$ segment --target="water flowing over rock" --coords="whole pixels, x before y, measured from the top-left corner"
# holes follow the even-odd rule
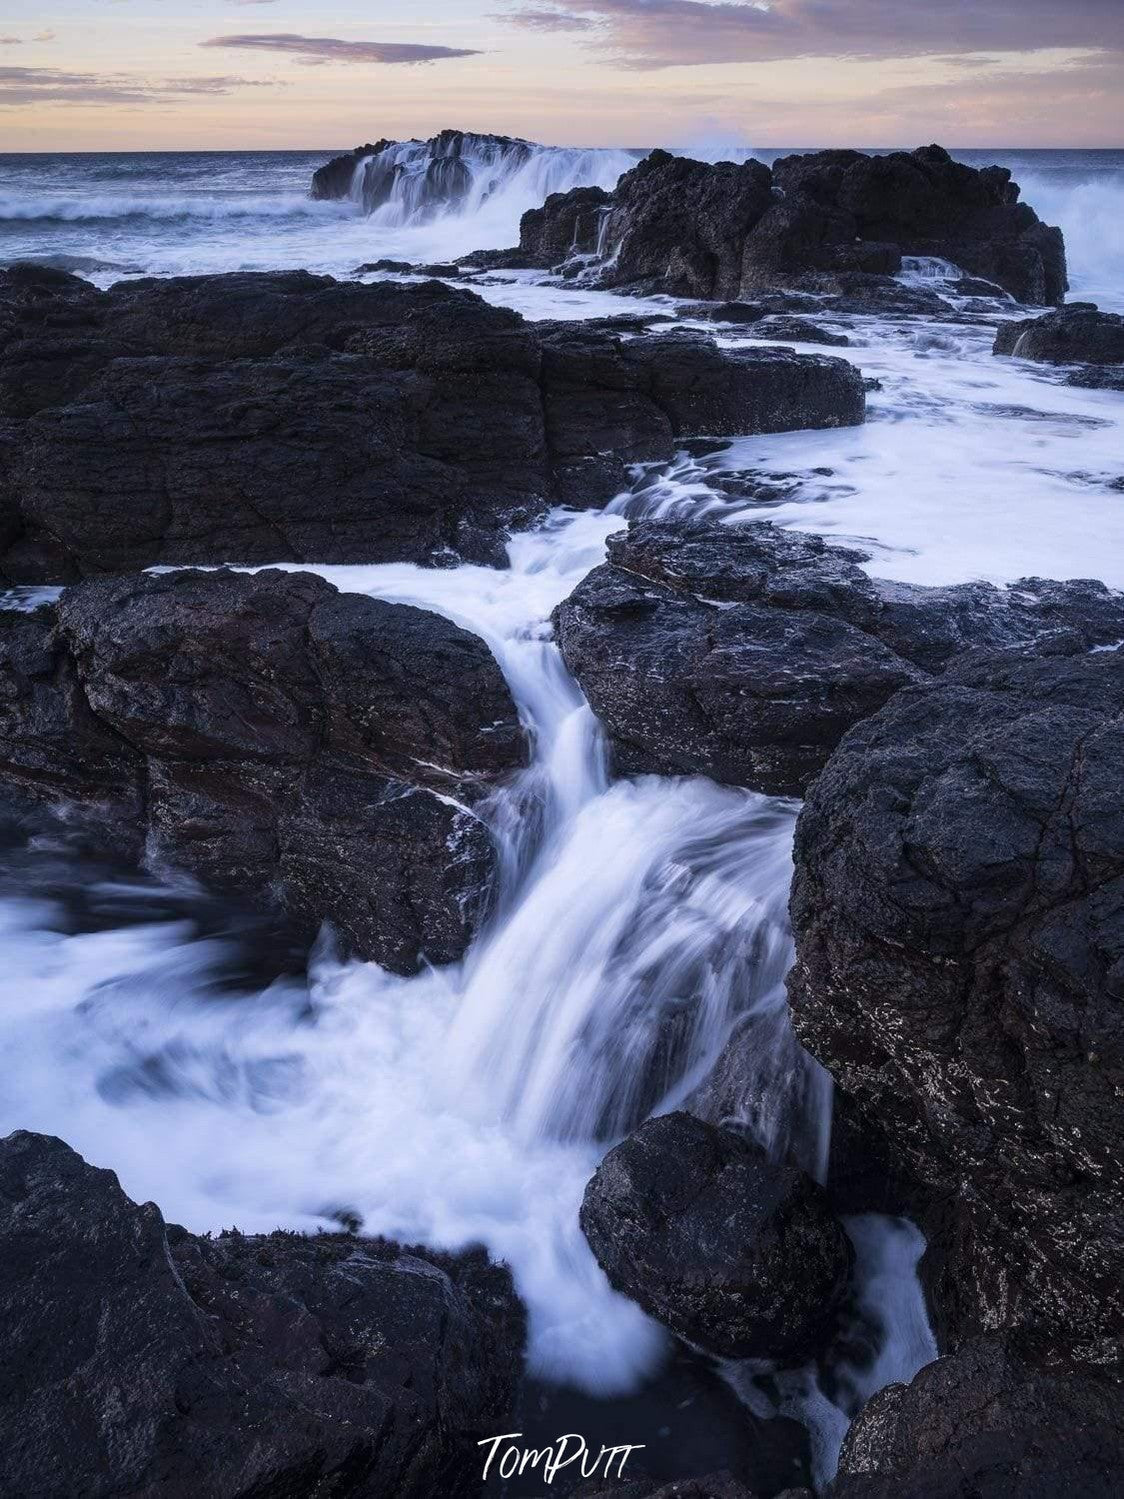
[[[800,1361],[826,1339],[846,1291],[853,1255],[845,1234],[829,1211],[822,1189],[800,1169],[771,1163],[763,1150],[739,1135],[715,1127],[683,1112],[650,1119],[607,1155],[586,1190],[581,1212],[581,1226],[610,1282],[689,1342],[719,1356]]]
[[[537,326],[468,292],[434,283],[356,285],[296,271],[124,283],[103,294],[60,272],[0,272],[0,575],[15,581],[58,581],[161,564],[299,561],[503,562],[506,530],[538,518],[554,503],[602,504],[625,484],[628,464],[670,458],[677,438],[695,431],[724,434],[861,422],[864,399],[858,373],[843,362],[740,350],[727,356],[701,334],[648,340],[566,325]]]
[[[979,170],[955,162],[940,146],[874,157],[855,151],[832,151],[781,158],[770,169],[756,161],[709,164],[657,150],[621,177],[609,200],[596,206],[605,219],[593,237],[578,188],[525,220],[520,245],[525,264],[548,264],[550,251],[599,254],[601,284],[710,300],[738,299],[773,287],[800,287],[822,293],[860,293],[901,271],[903,256],[939,257],[1030,305],[1060,304],[1068,285],[1062,231],[1044,225],[1020,197],[1007,169],[995,166]],[[568,231],[578,223],[586,227],[574,237]]]
[[[628,532],[609,538],[607,563],[591,572],[555,613],[561,650],[610,735],[616,768],[622,773],[699,774],[772,794],[801,795],[850,726],[875,712],[898,690],[942,670],[954,658],[977,648],[1087,646],[1124,640],[1124,599],[1098,583],[1023,580],[1004,591],[982,583],[929,589],[871,579],[861,566],[864,553],[827,545],[817,537],[764,524],[658,521],[635,522]]]
[[[412,222],[463,203],[476,186],[485,194],[498,176],[525,164],[533,152],[545,149],[515,138],[447,129],[426,140],[386,141],[364,145],[327,163],[313,174],[311,194],[316,199],[354,198],[369,214],[393,201],[403,222]]]
[[[112,1171],[94,1169],[58,1138],[18,1131],[0,1142],[0,1305],[6,1331],[5,1398],[0,1416],[0,1490],[26,1499],[207,1494],[209,1499],[321,1493],[363,1499],[392,1494],[407,1499],[475,1493],[479,1467],[477,1442],[508,1419],[521,1366],[523,1319],[506,1271],[490,1265],[481,1252],[447,1257],[345,1234],[198,1237],[164,1221],[156,1205],[130,1202]]]
[[[925,1366],[909,1385],[891,1384],[874,1396],[853,1424],[844,1442],[838,1477],[830,1491],[834,1499],[971,1499],[994,1495],[996,1499],[1052,1499],[1068,1493],[1086,1499],[1115,1499],[1124,1485],[1124,1391],[1118,1383],[1048,1354],[1025,1339],[992,1337],[972,1341],[952,1355]]]
[[[356,952],[401,972],[459,957],[489,906],[495,863],[493,842],[468,804],[525,763],[526,748],[511,695],[488,648],[476,636],[427,611],[343,593],[306,573],[179,572],[83,585],[65,591],[58,608],[0,617],[0,667],[6,688],[0,730],[0,782],[11,797],[67,807],[112,846],[158,866],[170,865],[240,898],[282,909],[307,937],[329,918]]]
[[[1092,303],[1073,303],[1036,319],[1012,320],[999,325],[993,352],[998,354],[1057,364],[1082,363],[1097,365],[1124,365],[1124,316],[1099,311]]]
[[[1124,946],[1124,836],[1119,789],[1124,769],[1124,652],[1078,652],[1037,659],[1016,653],[966,661],[930,683],[905,689],[847,735],[810,791],[797,826],[792,908],[798,959],[788,983],[793,1020],[804,1044],[829,1070],[895,1169],[929,1190],[931,1246],[924,1269],[943,1342],[999,1327],[1029,1326],[1090,1358],[1105,1359],[1124,1330],[1120,1268],[1124,1125],[1119,1104],[1124,1068],[1119,1017]]]

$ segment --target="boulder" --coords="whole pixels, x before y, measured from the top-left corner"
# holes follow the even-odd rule
[[[358,1499],[476,1493],[480,1439],[501,1428],[511,1409],[522,1356],[523,1317],[506,1271],[490,1265],[481,1251],[450,1257],[345,1234],[194,1235],[164,1221],[156,1205],[132,1203],[111,1171],[93,1168],[59,1139],[19,1131],[0,1142],[0,1300],[6,1332],[5,1399],[0,1405],[0,1490],[23,1499],[106,1499],[124,1492],[142,1499],[324,1493]]]
[[[791,912],[798,951],[788,986],[794,1026],[807,1049],[833,1074],[851,1112],[896,1171],[928,1191],[930,1249],[924,1269],[941,1343],[1001,1327],[1025,1326],[1097,1358],[1124,1333],[1124,1303],[1120,1275],[1124,1125],[1119,1105],[1124,1069],[1120,1013],[1124,956],[1124,832],[1118,786],[1124,771],[1124,651],[1089,651],[1071,644],[1069,654],[972,656],[934,680],[906,688],[847,734],[810,791],[797,826]]]
[[[478,638],[428,611],[344,593],[309,573],[170,572],[81,585],[65,591],[57,608],[0,620],[0,679],[6,685],[0,723],[0,785],[11,800],[66,806],[104,842],[155,865],[184,869],[208,885],[269,909],[279,907],[306,939],[329,919],[355,952],[400,972],[459,958],[489,907],[496,855],[489,835],[470,804],[527,760],[514,703],[491,652]]]
[[[369,143],[356,147],[352,151],[336,157],[314,171],[309,195],[316,200],[348,199],[350,195],[359,163],[379,154],[392,143],[384,139],[375,144]]]
[[[1024,580],[1004,591],[984,584],[935,589],[872,580],[861,566],[865,554],[827,545],[817,537],[764,524],[727,525],[719,522],[641,521],[609,539],[607,563],[590,573],[554,614],[561,650],[608,734],[619,773],[697,774],[777,795],[802,795],[849,727],[880,708],[895,692],[942,670],[954,658],[979,647],[1053,649],[1111,643],[1124,638],[1124,598],[1098,583]]]
[[[1074,303],[1034,319],[1012,320],[999,325],[993,353],[1057,364],[1080,363],[1095,365],[1124,365],[1124,316],[1099,311],[1092,303]]]
[[[845,1439],[831,1499],[1051,1499],[1066,1493],[1088,1499],[1113,1499],[1124,1488],[1124,1387],[1101,1373],[1047,1355],[1024,1339],[992,1337],[969,1342],[954,1355],[924,1366],[909,1385],[890,1384],[874,1396],[855,1420]]]
[[[714,1355],[800,1362],[827,1339],[847,1289],[853,1256],[848,1239],[828,1208],[821,1188],[799,1169],[771,1162],[760,1148],[739,1135],[715,1127],[683,1112],[650,1119],[607,1155],[586,1188],[580,1216],[582,1229],[610,1282],[682,1338]]]
[[[748,365],[741,354],[727,358],[700,334],[649,351],[612,329],[533,324],[466,291],[435,283],[342,283],[302,272],[256,273],[124,283],[103,294],[59,272],[0,272],[0,576],[15,582],[63,581],[161,564],[471,560],[502,565],[508,528],[536,520],[553,504],[603,504],[625,485],[630,463],[670,459],[677,438],[698,427],[729,434],[862,419],[861,396],[847,367],[805,360]]]

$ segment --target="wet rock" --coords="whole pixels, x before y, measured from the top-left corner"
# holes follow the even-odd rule
[[[1063,1494],[1081,1495],[1083,1499],[1112,1499],[1124,1484],[1124,1388],[1101,1373],[1046,1355],[1032,1344],[999,1337],[981,1339],[923,1368],[909,1385],[891,1384],[875,1395],[853,1423],[844,1442],[837,1478],[830,1491],[834,1499],[1048,1499]]]
[[[1051,363],[1084,363],[1098,365],[1124,365],[1124,316],[1099,311],[1092,303],[1074,303],[1035,319],[1013,320],[999,325],[993,353]]]
[[[929,683],[908,688],[846,736],[809,793],[797,829],[791,911],[798,948],[788,987],[794,1024],[807,1049],[832,1073],[859,1120],[898,1171],[927,1188],[932,1206],[927,1274],[939,1332],[946,1342],[1000,1326],[1035,1326],[1063,1346],[1094,1352],[1124,1332],[1124,1305],[1119,1274],[1124,1135],[1119,1104],[1124,1068],[1119,1016],[1124,927],[1124,833],[1117,790],[1124,767],[1124,652],[1077,652],[1036,658],[1018,653],[970,658]]]
[[[803,318],[774,316],[768,318],[755,328],[753,337],[788,342],[816,343],[827,346],[846,347],[851,342],[846,335],[833,332]]]
[[[521,218],[519,250],[527,265],[549,268],[562,264],[576,255],[592,254],[597,248],[611,196],[600,187],[589,186],[549,195],[541,207],[529,210]]]
[[[502,566],[508,529],[537,519],[553,503],[599,504],[624,487],[629,463],[669,459],[676,438],[693,430],[729,433],[861,418],[861,392],[850,392],[847,368],[817,365],[814,359],[748,366],[740,354],[731,364],[702,336],[644,354],[615,332],[557,325],[542,329],[463,290],[435,283],[341,283],[302,272],[262,273],[124,283],[105,293],[43,269],[0,274],[0,576],[19,582],[60,581],[158,564],[473,560]]]
[[[687,1341],[717,1355],[798,1361],[813,1352],[829,1331],[845,1293],[853,1257],[848,1240],[827,1207],[821,1189],[800,1170],[771,1163],[758,1146],[685,1113],[652,1118],[607,1155],[587,1187],[581,1211],[581,1226],[610,1282]]]
[[[369,143],[355,148],[350,152],[332,159],[313,173],[310,196],[318,200],[344,199],[349,197],[358,164],[384,150],[391,142],[384,139],[375,144]]]
[[[761,303],[733,301],[684,304],[679,307],[679,313],[682,318],[715,322],[741,324],[755,324],[766,314],[766,308]]]
[[[759,162],[706,164],[656,150],[617,182],[605,235],[606,252],[616,258],[605,279],[611,285],[653,279],[670,294],[701,299],[732,300],[741,296],[743,247],[749,232],[769,206],[772,196],[771,172]]]
[[[207,1494],[215,1499],[320,1492],[359,1499],[475,1493],[479,1473],[477,1440],[501,1428],[512,1403],[522,1355],[523,1319],[506,1271],[489,1265],[482,1252],[447,1257],[345,1234],[198,1237],[165,1222],[156,1205],[130,1202],[112,1172],[93,1168],[59,1139],[19,1131],[0,1142],[0,1299],[6,1331],[5,1399],[0,1417],[0,1490],[29,1499]]]
[[[480,639],[427,611],[339,592],[311,574],[179,572],[77,586],[65,592],[57,609],[3,622],[0,670],[7,689],[0,724],[0,783],[12,798],[73,806],[80,820],[155,864],[186,870],[208,886],[284,913],[307,940],[329,919],[355,952],[403,973],[459,957],[488,907],[496,857],[491,840],[469,804],[525,762],[526,750],[513,702],[495,660]]]
[[[355,268],[352,274],[357,275],[381,272],[399,274],[408,274],[414,269],[411,262],[385,258],[376,261],[363,264]]]
[[[825,545],[819,538],[766,525],[647,520],[610,539],[606,564],[590,573],[555,613],[562,654],[609,733],[615,766],[620,773],[699,774],[776,795],[801,795],[850,726],[879,709],[901,687],[922,681],[958,656],[979,647],[1055,649],[1111,643],[1124,638],[1124,599],[1098,583],[1024,580],[1006,591],[979,584],[936,590],[872,580],[860,566],[865,554]]]
[[[755,1492],[728,1471],[722,1471],[703,1477],[683,1479],[664,1484],[646,1478],[630,1479],[627,1473],[624,1481],[616,1481],[610,1488],[601,1488],[595,1481],[590,1485],[583,1485],[575,1492],[574,1499],[756,1499]],[[790,1499],[805,1495],[810,1499],[810,1490],[785,1490]],[[778,1495],[776,1499],[784,1499],[784,1495]]]

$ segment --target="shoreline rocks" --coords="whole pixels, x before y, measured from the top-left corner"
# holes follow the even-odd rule
[[[554,612],[560,649],[607,732],[619,774],[699,774],[773,795],[801,795],[823,767],[848,728],[875,712],[902,687],[918,684],[972,650],[1019,647],[1044,651],[1115,643],[1124,637],[1124,598],[1091,581],[1022,580],[1004,591],[983,583],[930,589],[872,579],[860,566],[865,554],[825,544],[819,537],[760,523],[732,524],[703,521],[639,521],[608,541],[608,561],[590,573]]]
[[[922,1268],[944,1346],[996,1328],[1028,1327],[1075,1356],[1102,1362],[1124,1333],[1120,1268],[1124,1131],[1119,1104],[1124,1068],[1118,1015],[1124,934],[1124,838],[1118,790],[1124,770],[1124,653],[1116,649],[1033,658],[1015,653],[966,660],[930,682],[905,689],[848,734],[810,790],[797,826],[791,912],[798,955],[787,984],[793,1023],[806,1048],[832,1073],[861,1129],[882,1148],[892,1169],[924,1188],[930,1249]]]
[[[452,1257],[345,1234],[194,1235],[165,1221],[155,1204],[133,1204],[110,1171],[95,1169],[57,1138],[20,1131],[0,1141],[0,1299],[6,1331],[5,1398],[0,1416],[0,1490],[29,1499],[205,1494],[211,1499],[242,1499],[249,1494],[333,1493],[343,1499],[472,1495],[479,1484],[478,1439],[490,1434],[511,1412],[522,1360],[525,1323],[507,1273],[477,1250]]]
[[[0,724],[0,786],[16,801],[69,806],[93,836],[154,866],[170,865],[253,904],[281,910],[306,941],[329,919],[354,951],[402,973],[459,958],[489,908],[497,854],[471,803],[526,763],[527,750],[514,703],[494,658],[481,640],[429,611],[339,592],[315,575],[294,572],[187,571],[80,585],[65,591],[58,605],[28,615],[0,616],[0,673],[5,695]]]
[[[1039,318],[1008,321],[1001,324],[997,332],[993,353],[1055,364],[1079,363],[1097,366],[1124,365],[1124,315],[1102,312],[1093,303],[1072,303]]]
[[[650,1118],[605,1157],[586,1189],[580,1215],[581,1227],[610,1283],[691,1344],[724,1357],[801,1362],[826,1341],[846,1293],[854,1256],[849,1241],[827,1206],[823,1190],[800,1170],[770,1162],[764,1151],[741,1136],[706,1123],[684,1112]]]
[[[162,564],[409,561],[441,565],[462,559],[502,566],[508,530],[534,522],[553,504],[603,504],[625,485],[629,464],[671,459],[677,439],[699,430],[718,435],[861,422],[865,401],[858,372],[843,361],[757,350],[722,352],[705,334],[632,338],[604,329],[528,324],[519,315],[439,283],[340,283],[303,272],[255,273],[123,283],[104,293],[63,273],[19,266],[0,275],[0,578],[13,582],[60,582]]]

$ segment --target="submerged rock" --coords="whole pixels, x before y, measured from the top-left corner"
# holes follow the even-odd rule
[[[205,1494],[210,1499],[321,1493],[360,1499],[472,1495],[479,1484],[478,1440],[501,1428],[513,1402],[522,1356],[523,1317],[506,1271],[490,1265],[481,1251],[450,1257],[343,1234],[194,1235],[165,1222],[155,1204],[133,1204],[111,1171],[95,1169],[57,1138],[18,1131],[0,1142],[0,1302],[6,1334],[5,1397],[0,1410],[0,1491],[27,1499]]]
[[[329,919],[356,952],[403,973],[460,956],[489,906],[495,861],[494,845],[470,802],[525,762],[526,747],[509,691],[490,651],[480,639],[428,611],[339,592],[319,578],[303,573],[176,572],[82,585],[65,591],[58,608],[0,621],[0,668],[6,689],[0,724],[0,781],[9,797],[65,806],[119,850],[191,873],[209,886],[285,912],[307,938]]]
[[[797,827],[791,911],[798,950],[788,989],[794,1024],[805,1046],[833,1074],[853,1113],[896,1171],[928,1188],[930,1249],[924,1269],[942,1342],[1006,1325],[1036,1327],[1060,1344],[1098,1356],[1124,1333],[1124,1302],[1120,1274],[1124,1123],[1119,1101],[1124,1075],[1120,1017],[1124,927],[1124,830],[1119,789],[1124,770],[1124,651],[1108,650],[1033,659],[1018,654],[970,659],[933,681],[907,688],[846,736],[809,793]]]
[[[1024,1340],[994,1337],[977,1340],[923,1368],[909,1385],[891,1384],[876,1394],[859,1414],[845,1438],[836,1481],[829,1490],[834,1499],[1051,1499],[1067,1493],[1087,1499],[1113,1499],[1124,1489],[1124,1389],[1102,1373],[1048,1356]]]
[[[822,1190],[802,1171],[770,1162],[762,1150],[747,1140],[682,1112],[650,1119],[606,1156],[585,1191],[580,1224],[611,1284],[689,1342],[717,1355],[798,1361],[815,1351],[828,1335],[845,1294],[853,1257],[847,1237],[828,1209]]]
[[[123,283],[105,294],[59,272],[0,271],[0,576],[16,582],[61,581],[152,566],[219,562],[504,561],[507,529],[536,520],[553,504],[603,504],[624,486],[630,463],[670,459],[677,438],[699,430],[727,434],[862,420],[862,392],[851,367],[814,358],[766,361],[722,353],[702,335],[652,347],[608,330],[555,324],[543,329],[466,291],[435,283],[343,283],[301,272],[259,273]]]
[[[998,329],[993,353],[1051,363],[1084,363],[1096,365],[1124,365],[1124,316],[1099,311],[1092,303],[1073,303],[1038,318],[1004,322]]]
[[[608,562],[590,573],[554,614],[562,653],[609,734],[615,766],[621,773],[698,774],[772,794],[800,795],[822,768],[847,729],[879,708],[897,691],[943,669],[955,657],[980,647],[1053,650],[1124,640],[1124,598],[1099,583],[1023,580],[1004,591],[984,584],[929,589],[871,579],[860,566],[865,554],[827,545],[818,537],[765,524],[726,525],[719,522],[640,521],[608,541]]]

